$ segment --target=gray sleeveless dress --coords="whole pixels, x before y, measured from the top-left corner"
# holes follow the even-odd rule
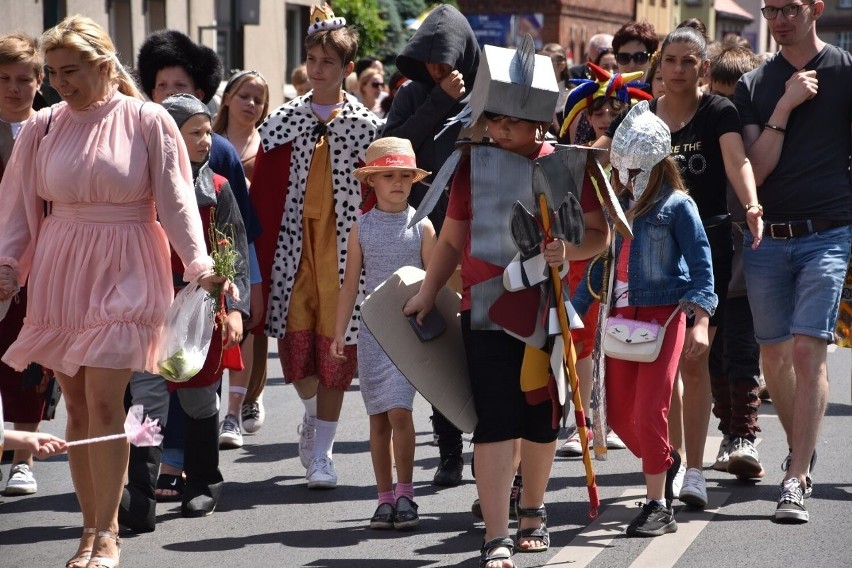
[[[404,266],[422,267],[421,247],[422,221],[410,229],[406,228],[416,211],[410,207],[404,211],[392,214],[373,208],[359,219],[359,240],[363,254],[367,294],[371,292],[397,270]],[[366,326],[359,327],[358,348],[359,382],[368,415],[380,414],[396,408],[412,410],[415,390],[393,363],[388,358]]]

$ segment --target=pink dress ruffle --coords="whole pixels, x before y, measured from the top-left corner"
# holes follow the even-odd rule
[[[83,111],[74,111],[63,103],[54,106],[49,133],[44,137],[47,108],[23,128],[0,188],[0,259],[12,259],[22,283],[28,279],[28,308],[22,332],[2,358],[9,366],[21,370],[33,361],[67,375],[75,375],[81,367],[145,370],[156,370],[158,337],[173,294],[168,235],[188,270],[185,278],[192,280],[211,268],[192,185],[189,159],[175,123],[159,105],[141,102],[112,91],[106,100]],[[51,203],[50,214],[45,218],[43,200]]]

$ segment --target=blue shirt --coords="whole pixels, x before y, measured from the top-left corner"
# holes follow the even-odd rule
[[[695,203],[687,194],[665,187],[649,212],[633,220],[633,237],[628,262],[628,303],[632,306],[654,306],[680,304],[683,310],[690,316],[694,315],[694,306],[700,307],[712,315],[719,300],[714,292],[710,246]],[[586,312],[593,301],[587,286],[581,285],[575,292],[572,302],[576,310],[581,314]],[[601,263],[596,263],[590,275],[593,289],[600,290],[603,273]],[[616,234],[616,259],[620,251],[622,237]]]

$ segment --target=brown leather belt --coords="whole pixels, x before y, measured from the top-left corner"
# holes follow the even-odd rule
[[[852,222],[845,220],[810,219],[780,223],[766,223],[765,233],[775,239],[789,239],[808,235],[814,233],[845,226],[852,224]]]

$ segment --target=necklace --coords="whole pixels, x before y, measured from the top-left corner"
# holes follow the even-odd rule
[[[243,163],[255,157],[257,153],[257,144],[252,144],[259,135],[254,128],[251,135],[242,143],[241,147],[237,147],[237,144],[226,133],[225,137],[234,147],[238,152],[240,161]]]
[[[700,96],[697,100],[691,101],[687,112],[683,113],[679,116],[675,116],[671,109],[669,108],[669,104],[665,104],[664,108],[660,108],[659,101],[657,109],[658,114],[669,127],[671,131],[676,131],[685,127],[692,119],[697,111],[700,101]]]

